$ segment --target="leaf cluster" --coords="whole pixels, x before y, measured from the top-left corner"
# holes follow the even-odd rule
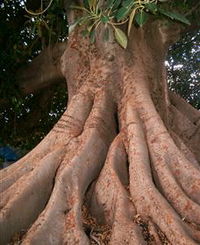
[[[150,16],[164,16],[173,20],[181,22],[185,24],[189,25],[190,23],[182,14],[176,13],[161,7],[160,5],[165,1],[161,0],[108,0],[102,3],[100,0],[84,0],[82,6],[72,6],[73,9],[81,10],[83,12],[83,16],[76,20],[70,27],[70,31],[74,30],[77,25],[85,25],[86,27],[82,35],[88,35],[93,43],[95,40],[95,32],[100,25],[100,24],[104,24],[104,33],[105,39],[108,39],[109,32],[108,31],[108,25],[113,29],[116,41],[124,48],[128,47],[127,46],[128,40],[127,36],[129,36],[131,30],[132,24],[136,24],[137,26],[142,27],[147,21]],[[126,22],[128,23],[127,34],[124,33],[118,26],[125,24]]]

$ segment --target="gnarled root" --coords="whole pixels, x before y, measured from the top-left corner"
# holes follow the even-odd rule
[[[57,169],[60,163],[63,152],[62,150],[56,150],[56,151],[46,156],[35,169],[15,183],[7,193],[2,193],[2,204],[3,206],[0,213],[0,230],[1,244],[6,244],[10,239],[14,233],[19,231],[23,229],[27,229],[30,225],[37,217],[44,208],[52,190],[54,182],[54,177]]]
[[[112,225],[112,232],[110,244],[144,244],[144,241],[142,237],[141,232],[137,226],[133,221],[134,217],[136,213],[134,207],[131,202],[129,198],[129,194],[125,188],[128,184],[128,174],[126,154],[122,142],[122,136],[118,135],[113,142],[110,148],[105,165],[95,186],[94,190],[92,194],[91,207],[92,212],[100,223],[104,222],[108,223]]]
[[[88,186],[97,176],[101,168],[106,156],[108,146],[110,141],[114,137],[114,132],[107,127],[106,123],[104,123],[103,118],[109,118],[108,123],[114,127],[114,116],[113,105],[109,101],[109,95],[100,90],[100,93],[96,96],[93,108],[86,122],[82,135],[78,137],[77,142],[75,140],[74,144],[64,158],[57,173],[55,180],[55,184],[49,201],[46,207],[32,226],[28,232],[22,244],[85,244],[83,245],[89,244],[89,241],[83,230],[81,218],[81,210],[84,194]]]
[[[123,108],[120,112],[120,131],[116,137],[115,115],[116,111],[113,99],[105,88],[96,89],[95,98],[88,92],[82,91],[72,98],[69,107],[52,131],[36,149],[7,170],[3,170],[1,178],[0,223],[1,245],[8,244],[15,232],[19,232],[23,229],[28,230],[21,242],[27,245],[31,244],[40,245],[72,244],[86,245],[98,240],[93,229],[85,233],[82,209],[88,187],[93,183],[88,192],[92,195],[88,202],[90,211],[99,223],[109,227],[108,237],[109,243],[118,245],[127,244],[146,244],[159,245],[163,243],[183,245],[193,245],[200,240],[199,226],[200,222],[200,172],[199,165],[194,156],[180,136],[170,132],[173,136],[174,142],[156,110],[148,92],[142,84],[138,82],[135,86],[136,97],[123,96],[122,100]],[[109,235],[111,226],[111,237]],[[180,150],[184,151],[183,155]]]
[[[138,213],[147,218],[148,219],[147,215],[151,217],[153,222],[158,226],[172,244],[196,244],[190,236],[186,229],[183,222],[166,200],[160,193],[154,184],[151,171],[149,154],[144,132],[141,122],[142,122],[138,115],[137,111],[133,110],[131,106],[127,105],[127,136],[129,140],[127,144],[127,149],[129,157],[130,167],[129,169],[130,173],[130,190],[132,198]]]

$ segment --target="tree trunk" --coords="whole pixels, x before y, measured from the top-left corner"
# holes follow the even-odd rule
[[[49,244],[77,244],[81,245],[92,244],[139,244],[162,244],[185,245],[200,244],[200,169],[199,165],[200,155],[197,148],[200,137],[199,123],[200,113],[176,95],[168,93],[164,63],[166,53],[169,45],[177,38],[178,30],[172,27],[168,28],[162,25],[161,21],[153,21],[143,28],[133,28],[129,40],[128,48],[124,50],[110,38],[107,43],[102,40],[102,26],[99,30],[95,44],[91,44],[88,39],[81,35],[81,28],[72,33],[61,63],[62,71],[67,80],[69,99],[68,108],[58,122],[41,143],[23,158],[8,168],[1,171],[1,198],[0,202],[1,212],[0,220],[1,228],[1,244],[5,244],[16,239],[16,233],[23,244]]]

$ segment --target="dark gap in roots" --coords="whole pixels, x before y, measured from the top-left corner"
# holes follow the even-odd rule
[[[118,112],[114,113],[114,117],[116,122],[116,133],[118,134],[120,131],[120,127],[118,117],[118,113],[116,113]]]
[[[29,225],[28,228],[24,229],[22,229],[19,231],[14,233],[14,235],[12,235],[12,236],[9,243],[6,244],[9,245],[18,245],[22,244],[23,241],[26,237],[26,235],[30,228],[31,228],[35,221]]]
[[[60,163],[55,172],[55,173],[54,177],[52,181],[52,186],[49,197],[46,201],[45,205],[44,203],[44,208],[43,209],[38,216],[35,221],[37,220],[39,216],[43,211],[46,207],[50,199],[55,185],[57,173],[59,168],[61,164]]]
[[[120,162],[119,163],[119,164],[115,166],[115,170],[118,177],[122,185],[127,186],[129,185],[129,178],[130,180],[129,173],[129,163],[127,158],[125,163],[124,161],[124,164]]]
[[[130,184],[130,177],[129,168],[130,164],[128,160],[128,158],[127,156],[126,162],[127,176],[127,186],[131,185]]]
[[[15,233],[12,237],[10,241],[7,245],[20,245],[22,242],[24,238],[27,231],[27,230],[22,229],[21,231]]]
[[[82,216],[83,228],[86,234],[90,240],[90,244],[93,245],[99,244],[103,244],[105,245],[109,243],[111,236],[111,227],[108,225],[102,225],[98,224],[95,218],[90,214],[89,209],[86,203],[84,201],[84,203],[82,206]]]
[[[172,245],[169,241],[166,236],[156,224],[154,224],[158,235],[163,245]]]
[[[85,198],[84,202],[87,207],[89,207],[89,205],[91,202],[94,190],[98,177],[92,181],[87,188],[87,189],[85,193]]]
[[[200,231],[200,224],[197,224],[193,222],[189,221],[188,220],[183,218],[182,221],[183,221],[189,226],[193,229],[197,231]]]
[[[138,214],[134,217],[134,222],[140,227],[143,235],[144,240],[148,243],[146,244],[151,244],[153,245],[155,241],[154,237],[149,231],[149,227],[148,220],[147,220]]]
[[[140,227],[145,241],[146,241],[148,245],[154,245],[155,243],[155,239],[153,235],[151,233],[149,227],[149,222],[151,218],[145,217],[143,217],[138,214],[134,217],[134,222]],[[171,245],[171,244],[164,233],[162,232],[156,224],[154,224],[155,228],[155,229],[162,244],[163,245]]]

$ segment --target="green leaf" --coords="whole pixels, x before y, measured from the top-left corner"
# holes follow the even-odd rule
[[[147,3],[146,5],[145,3],[145,8],[152,12],[153,13],[155,13],[156,12],[158,7],[157,8],[157,4],[153,3]]]
[[[114,10],[118,8],[121,3],[121,0],[115,0],[113,6],[113,8]]]
[[[115,27],[114,26],[115,33],[115,37],[118,43],[125,49],[127,46],[127,42],[128,42],[126,34],[120,29]]]
[[[190,25],[190,23],[188,19],[187,19],[182,15],[178,13],[174,13],[163,9],[161,8],[158,9],[160,13],[174,20],[175,20],[179,21],[188,25]]]
[[[119,21],[127,17],[127,16],[130,12],[135,2],[133,1],[135,0],[127,0],[122,3],[123,7],[120,8],[117,12],[115,16],[118,21]]]
[[[148,16],[144,11],[140,11],[136,14],[135,18],[136,22],[140,27],[144,25],[148,18]]]
[[[110,20],[108,16],[101,16],[101,22],[103,22],[105,24]]]
[[[128,35],[129,37],[130,33],[133,21],[135,15],[136,9],[133,9],[133,10],[130,15],[129,17],[128,30]]]
[[[121,0],[110,0],[106,1],[106,9],[113,9],[114,10],[118,8],[121,2]]]
[[[122,2],[122,6],[124,7],[128,7],[129,9],[130,5],[132,7],[135,3],[135,1],[133,0],[126,0]]]
[[[130,10],[130,9],[123,7],[121,8],[117,11],[117,12],[115,16],[117,20],[118,21],[119,21],[125,18],[128,14]]]

